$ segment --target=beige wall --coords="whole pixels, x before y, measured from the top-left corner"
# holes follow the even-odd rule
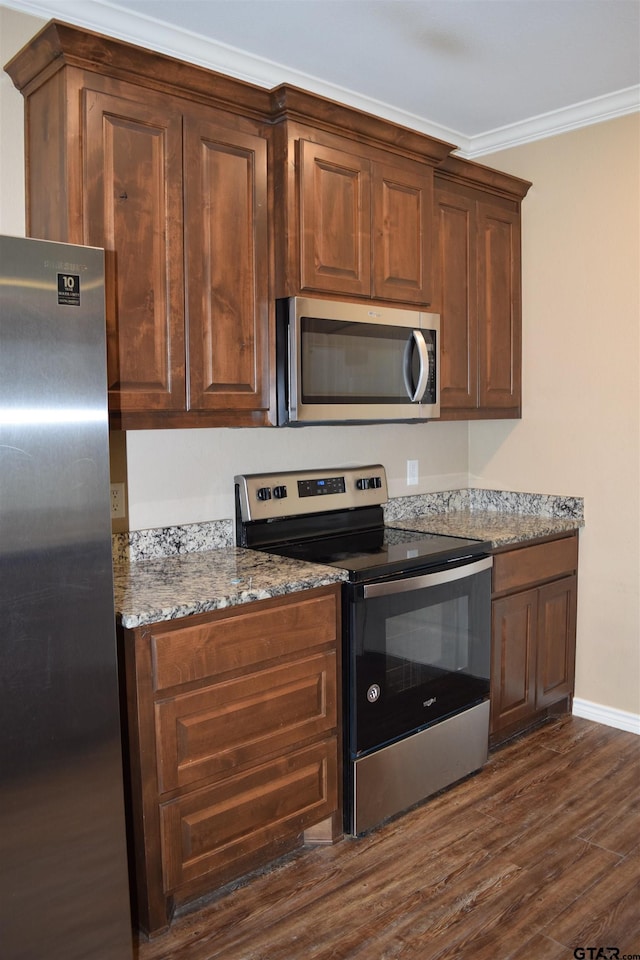
[[[4,70],[0,69],[0,233],[7,235],[25,236],[24,167],[24,153],[23,98],[15,89],[11,80]],[[0,6],[0,68],[43,26],[45,21]]]
[[[634,114],[492,155],[482,161],[534,182],[523,208],[523,419],[515,424],[483,423],[470,425],[469,466],[472,484],[584,496],[587,527],[581,533],[576,697],[640,714],[639,534],[640,474],[640,115]]]
[[[232,516],[231,484],[234,473],[266,469],[382,461],[387,467],[392,495],[475,484],[486,487],[585,496],[587,525],[581,536],[576,697],[619,710],[639,714],[639,461],[638,328],[639,324],[638,115],[601,124],[487,157],[485,162],[535,182],[523,206],[524,414],[522,421],[349,428],[305,428],[298,430],[213,430],[129,432],[126,439],[131,529]],[[24,234],[22,99],[3,72],[0,82],[0,233]],[[43,21],[0,7],[0,49],[3,64],[43,25]],[[420,460],[420,485],[409,488],[405,485],[406,458]]]
[[[429,424],[350,427],[325,427],[158,431],[130,431],[127,435],[128,484],[132,529],[144,529],[150,526],[233,517],[233,477],[237,473],[308,468],[383,462],[392,496],[467,486],[468,432],[466,424]],[[406,459],[419,459],[420,484],[409,488],[406,484]]]

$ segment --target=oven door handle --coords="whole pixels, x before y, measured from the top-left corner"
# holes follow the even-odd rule
[[[467,578],[491,568],[493,564],[493,557],[489,556],[468,564],[464,564],[455,568],[402,579],[364,585],[363,594],[365,599],[386,596],[444,584]]]

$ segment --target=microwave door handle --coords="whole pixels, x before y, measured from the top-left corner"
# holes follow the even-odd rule
[[[363,587],[363,598],[381,597],[444,584],[473,576],[492,567],[493,563],[493,557],[489,556],[470,563],[450,569],[397,580],[368,584]]]
[[[411,337],[407,342],[404,355],[404,378],[405,386],[411,402],[419,402],[422,398],[428,385],[429,375],[429,359],[427,346],[421,330],[417,329],[412,331]],[[411,372],[413,349],[414,345],[417,349],[420,363],[418,382],[414,392],[412,385]]]

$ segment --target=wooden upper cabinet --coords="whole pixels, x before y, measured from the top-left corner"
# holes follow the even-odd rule
[[[26,100],[27,207],[29,236],[105,247],[108,372],[111,424],[123,428],[266,425],[270,422],[270,335],[274,310],[271,306],[267,176],[268,123],[255,118],[270,105],[264,92],[169,58],[53,21],[6,67]],[[221,102],[239,112],[217,109]]]
[[[269,426],[275,407],[275,298],[314,292],[330,297],[425,307],[441,314],[441,419],[519,417],[521,408],[520,205],[530,183],[450,155],[455,146],[366,113],[286,85],[268,91],[181,61],[53,20],[5,68],[26,100],[27,232],[33,237],[105,247],[109,394],[112,427]]]
[[[432,259],[433,207],[433,172],[431,168],[418,164],[395,166],[389,163],[373,163],[373,271],[372,294],[375,299],[404,301],[411,303],[429,304],[432,298],[434,266]]]
[[[521,413],[521,292],[520,203],[530,183],[451,157],[435,177],[435,293],[433,307],[441,316],[441,419],[482,419],[494,417],[519,417]]]
[[[288,86],[273,91],[275,278],[276,297],[285,297],[313,291],[335,297],[360,298],[411,305],[429,306],[434,290],[433,233],[434,170],[454,146]]]
[[[474,240],[475,202],[466,195],[438,188],[435,201],[436,221],[436,249],[435,254],[437,285],[436,306],[441,314],[441,407],[445,409],[471,409],[476,406],[478,394],[478,365],[476,361],[478,350],[477,308],[475,299],[477,266]]]
[[[83,141],[86,145],[84,169],[83,242],[105,248],[105,281],[109,393],[111,410],[124,414],[140,411],[184,410],[185,384],[182,205],[182,128],[180,112],[165,109],[167,104],[154,98],[138,103],[139,91],[121,85],[126,96],[115,96],[91,89],[83,90]]]
[[[303,290],[315,290],[369,297],[371,287],[370,236],[371,211],[370,174],[368,161],[346,152],[301,139],[299,146],[299,184],[300,206],[299,224],[300,244],[300,285]]]
[[[521,411],[521,295],[520,220],[519,211],[505,209],[487,202],[477,204],[477,243],[479,380],[478,404],[480,408],[501,410],[505,408]]]
[[[427,303],[431,295],[432,276],[431,243],[433,193],[433,173],[431,168],[412,162],[380,162],[326,145],[301,139],[298,145],[299,227],[300,249],[300,289],[411,303]]]
[[[85,241],[106,248],[106,281],[108,364],[111,409],[122,426],[249,424],[254,413],[265,423],[269,406],[268,370],[269,284],[267,217],[267,141],[241,119],[236,124],[213,111],[129,87],[126,99],[91,90],[84,90],[86,142]],[[173,420],[155,419],[158,412],[173,413]]]
[[[185,221],[187,322],[189,341],[188,408],[193,411],[269,410],[268,370],[269,286],[267,204],[267,144],[264,137],[208,118],[206,109],[186,114],[184,135],[185,179]]]

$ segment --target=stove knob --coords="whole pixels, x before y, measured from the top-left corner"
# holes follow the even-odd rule
[[[378,489],[382,487],[382,482],[381,477],[377,476],[370,479],[369,486],[372,488]]]
[[[262,487],[257,489],[257,499],[261,501],[266,501],[271,499],[271,489],[268,487]]]
[[[287,497],[287,489],[285,485],[280,485],[273,488],[273,495],[275,499],[283,499]]]
[[[369,488],[369,478],[359,478],[356,482],[357,489],[361,490],[365,490]]]

